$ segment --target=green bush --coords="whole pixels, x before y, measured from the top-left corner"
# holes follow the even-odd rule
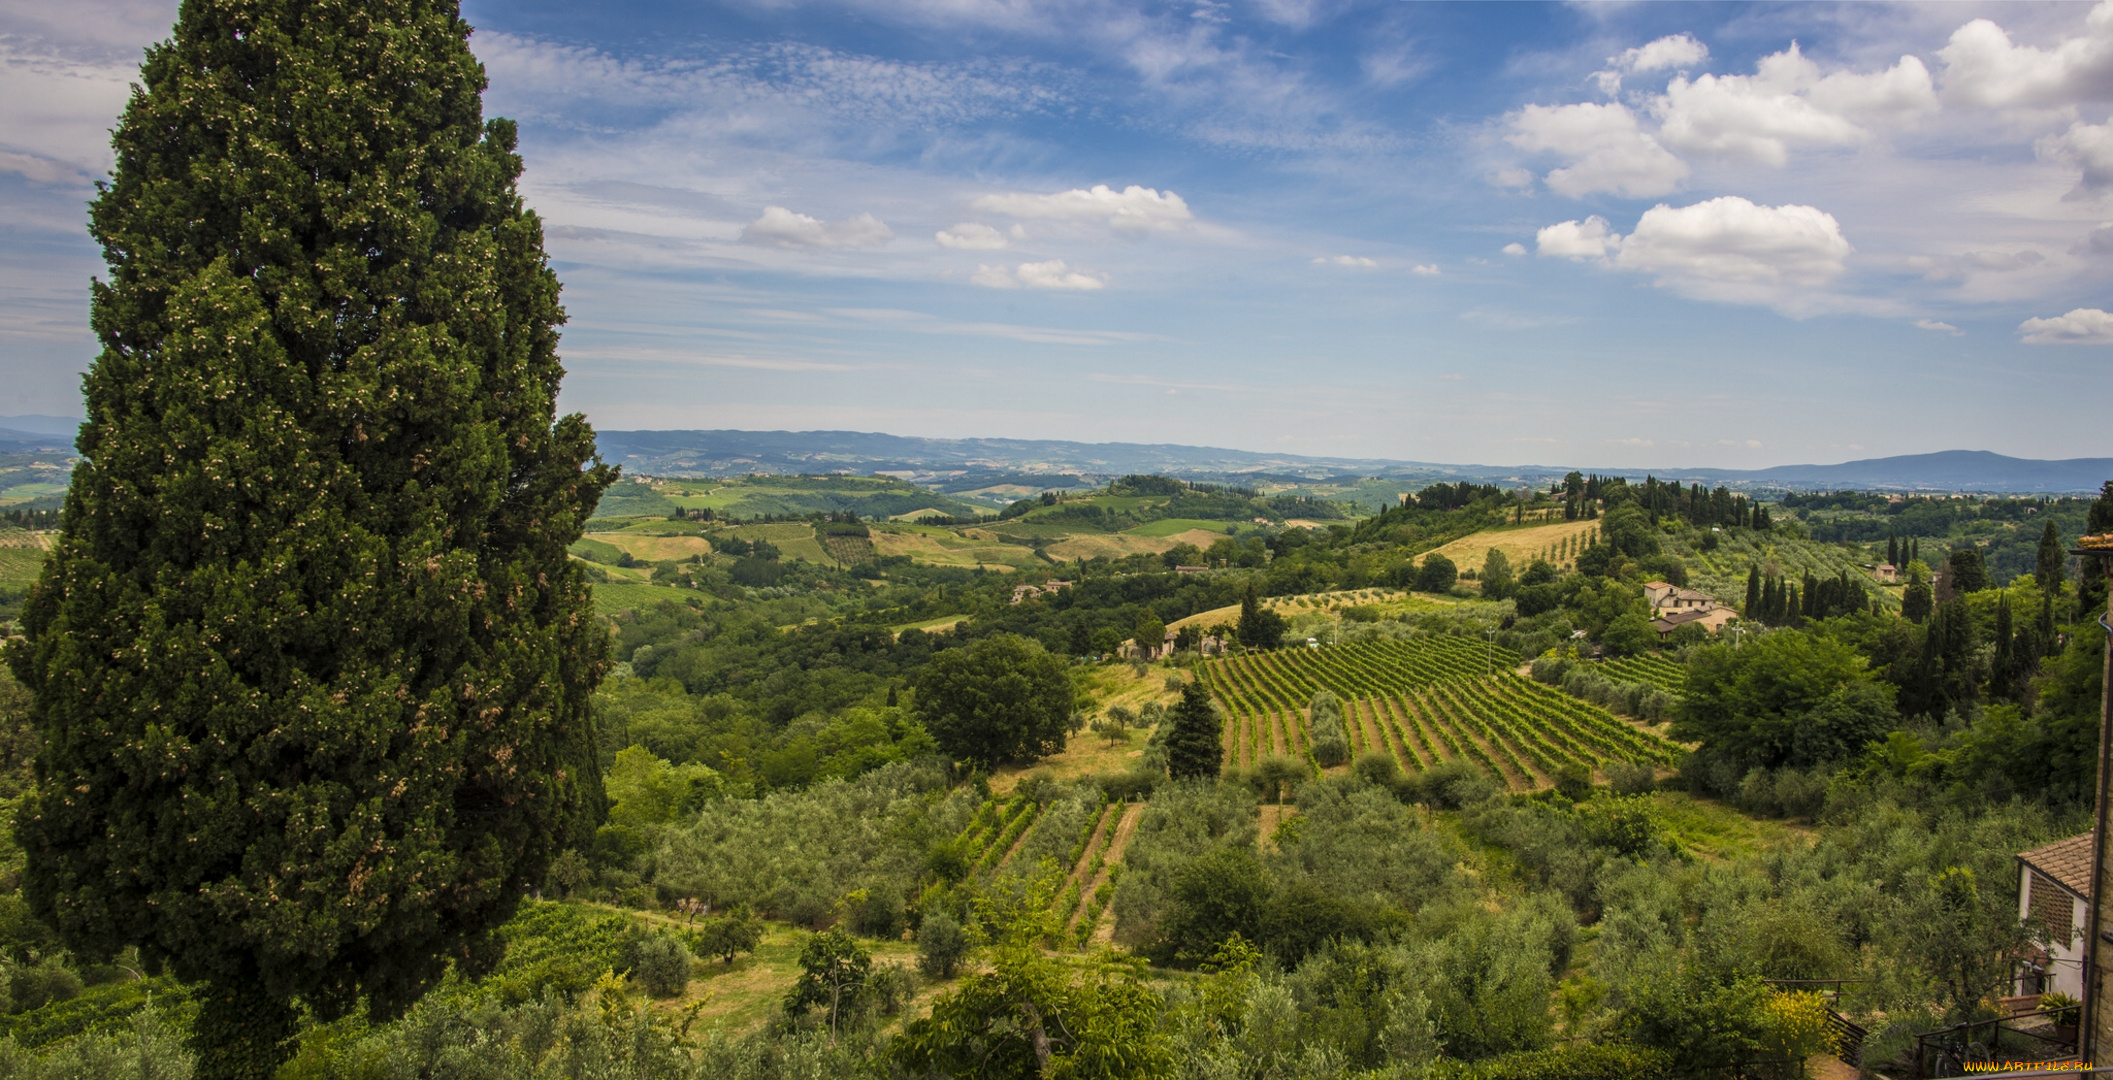
[[[951,978],[968,955],[970,946],[967,936],[960,924],[946,912],[933,912],[926,915],[919,927],[917,937],[920,969],[928,976],[939,979]]]
[[[1625,1044],[1581,1043],[1541,1050],[1510,1053],[1478,1062],[1461,1074],[1461,1080],[1657,1080],[1670,1075],[1671,1059],[1662,1051]]]
[[[640,933],[633,936],[627,948],[631,979],[653,997],[664,998],[679,996],[687,989],[691,975],[691,955],[689,950],[672,935],[665,933]]]

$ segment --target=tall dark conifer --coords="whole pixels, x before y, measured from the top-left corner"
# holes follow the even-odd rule
[[[1170,729],[1166,740],[1169,774],[1175,780],[1214,779],[1219,776],[1222,762],[1222,722],[1209,693],[1199,681],[1191,680],[1184,685],[1181,698],[1169,712]]]
[[[2042,591],[2051,595],[2059,589],[2065,578],[2067,556],[2062,544],[2054,521],[2050,518],[2046,522],[2037,548],[2035,568],[2035,577]]]
[[[2107,578],[2105,559],[2094,557],[2081,558],[2077,583],[2077,620],[2081,621],[2094,617],[2106,608]],[[2101,494],[2088,508],[2085,535],[2105,535],[2113,532],[2113,479],[2104,483]]]
[[[1900,554],[1898,538],[1896,534],[1889,534],[1887,554],[1887,564],[1897,567],[1900,565]]]
[[[399,1014],[454,964],[473,975],[498,958],[495,930],[563,847],[588,843],[602,800],[587,703],[605,665],[605,638],[566,551],[613,474],[596,461],[591,431],[579,416],[556,419],[558,294],[537,218],[520,204],[514,126],[480,116],[484,77],[452,0],[184,0],[172,39],[153,48],[114,138],[117,168],[90,213],[111,272],[92,292],[92,324],[103,349],[84,381],[86,413],[61,539],[23,614],[27,640],[8,653],[42,737],[37,786],[18,816],[28,902],[88,961],[136,944],[146,963],[203,985],[193,1039],[202,1080],[270,1076],[286,1052],[297,997],[326,1018],[366,1001],[377,1019]]]
[[[1761,577],[1758,565],[1750,566],[1743,611],[1748,618],[1759,618],[1761,597]]]

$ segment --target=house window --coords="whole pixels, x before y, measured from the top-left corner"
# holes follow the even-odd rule
[[[2056,943],[2066,948],[2072,946],[2074,931],[2073,904],[2069,893],[2051,879],[2035,870],[2031,873],[2030,894],[2030,914],[2045,927]]]

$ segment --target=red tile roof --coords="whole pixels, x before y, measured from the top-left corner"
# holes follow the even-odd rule
[[[2087,832],[2019,854],[2017,858],[2081,897],[2088,900],[2095,832]]]

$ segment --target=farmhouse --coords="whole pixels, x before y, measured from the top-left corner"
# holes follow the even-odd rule
[[[2050,940],[2042,947],[2031,948],[2017,975],[2016,993],[2023,995],[2059,992],[2081,1000],[2083,993],[2082,967],[2085,954],[2084,929],[2095,832],[2089,832],[2019,854],[2019,916],[2039,923]]]
[[[1870,568],[1873,578],[1877,581],[1884,584],[1891,584],[1899,582],[1899,567],[1889,563],[1880,563]]]
[[[1651,605],[1654,618],[1653,625],[1662,639],[1683,625],[1698,624],[1713,634],[1737,616],[1737,612],[1707,594],[1673,585],[1662,581],[1652,581],[1644,586],[1646,598]]]
[[[1040,595],[1051,595],[1074,584],[1068,581],[1052,580],[1043,585],[1021,584],[1014,587],[1011,603],[1016,605]]]
[[[1697,609],[1706,610],[1719,606],[1714,598],[1705,593],[1678,587],[1662,581],[1652,581],[1644,586],[1646,598],[1657,615]]]
[[[1700,625],[1713,634],[1719,631],[1723,626],[1737,617],[1737,611],[1720,605],[1707,609],[1691,609],[1669,613],[1653,620],[1653,626],[1663,639],[1681,626],[1691,624]]]

